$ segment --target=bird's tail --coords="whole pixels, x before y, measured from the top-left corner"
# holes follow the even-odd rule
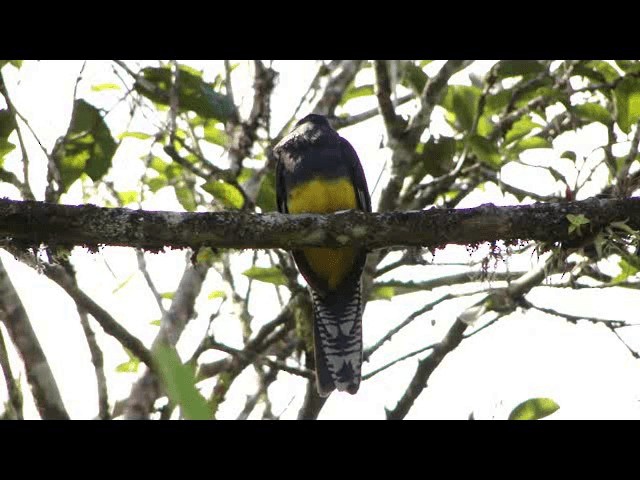
[[[315,317],[314,326],[314,343],[317,385],[318,391],[321,396],[326,397],[335,389],[354,394],[358,391],[361,379],[362,349],[362,302],[360,280],[353,290],[347,291],[333,292],[323,295],[311,290]]]

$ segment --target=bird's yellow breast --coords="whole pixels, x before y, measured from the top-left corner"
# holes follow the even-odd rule
[[[341,210],[353,209],[357,207],[355,190],[350,180],[345,178],[327,180],[327,179],[314,178],[313,180],[296,185],[289,193],[287,207],[290,213],[329,213]]]
[[[345,178],[327,180],[327,179],[316,178],[310,181],[299,184],[290,190],[287,201],[288,212],[293,214],[306,213],[329,213],[342,210],[353,209],[357,207],[355,190],[350,180]],[[316,276],[327,282],[328,287],[335,290],[350,270],[353,264],[355,253],[353,247],[343,247],[338,249],[318,248],[302,249],[306,259]]]

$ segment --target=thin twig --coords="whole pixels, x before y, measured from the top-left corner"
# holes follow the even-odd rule
[[[142,273],[153,296],[158,306],[162,316],[166,315],[166,311],[162,303],[162,298],[150,276],[147,268],[146,261],[144,257],[144,252],[140,249],[135,249],[138,263],[138,267]]]
[[[105,310],[96,303],[92,299],[76,286],[63,267],[58,265],[38,263],[34,257],[11,245],[3,245],[3,247],[25,264],[37,271],[41,271],[48,277],[62,287],[72,299],[94,317],[106,333],[114,337],[150,368],[154,369],[154,366],[150,352],[141,341],[130,333],[123,327]]]
[[[338,130],[344,128],[355,125],[377,116],[380,112],[377,107],[372,109],[345,117],[339,117],[331,118],[330,122],[333,127]],[[392,99],[392,104],[394,108],[405,104],[413,100],[416,100],[416,95],[410,93],[396,99]]]
[[[247,350],[246,348],[242,350],[236,349],[215,341],[211,341],[208,346],[212,349],[217,350],[236,356],[245,361],[250,363],[255,362],[268,365],[269,367],[284,371],[288,373],[310,379],[315,379],[315,373],[309,370],[287,365],[284,361],[278,360],[273,360],[267,357],[252,351]]]
[[[437,346],[440,342],[437,342],[427,346],[411,352],[400,357],[366,374],[362,376],[362,381],[367,380],[398,363],[413,357],[417,355],[426,351],[431,350]]]
[[[78,310],[80,321],[90,352],[92,364],[93,364],[97,382],[99,413],[97,417],[105,421],[110,419],[108,392],[106,378],[104,370],[104,365],[103,354],[98,344],[93,331],[90,326],[87,314],[85,310],[78,306]]]
[[[24,140],[17,117],[18,117],[16,108],[10,98],[1,71],[0,74],[0,92],[4,97],[8,107],[9,112],[12,116],[19,142],[22,155],[23,178],[23,182],[16,185],[20,190],[23,197],[28,200],[34,200],[35,198],[30,187],[29,174],[29,158]]]
[[[396,334],[411,323],[417,318],[427,312],[432,310],[436,306],[445,301],[455,297],[452,293],[448,293],[434,301],[425,305],[411,314],[397,326],[390,330],[377,342],[372,346],[366,349],[363,355],[363,359],[365,362],[369,360],[370,356],[389,340]]]
[[[612,329],[616,329],[633,325],[621,320],[612,320],[580,315],[575,315],[558,311],[551,308],[538,306],[523,298],[522,306],[526,308],[533,308],[542,312],[550,315],[562,317],[572,323],[576,323],[579,321],[586,321],[595,324],[605,324]]]

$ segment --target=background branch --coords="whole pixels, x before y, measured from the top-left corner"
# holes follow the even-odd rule
[[[30,321],[17,293],[14,288],[2,262],[0,260],[0,318],[5,325],[13,343],[16,347],[23,362],[36,406],[42,419],[69,419],[56,382],[44,352],[41,347]]]

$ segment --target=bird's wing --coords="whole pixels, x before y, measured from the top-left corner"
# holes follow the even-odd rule
[[[288,213],[287,202],[287,196],[284,178],[284,163],[280,155],[282,153],[276,150],[274,154],[276,157],[276,170],[275,175],[276,179],[275,183],[276,187],[276,198],[277,208],[280,213]]]
[[[372,212],[370,195],[367,184],[366,178],[359,158],[355,150],[349,142],[340,136],[341,152],[344,159],[348,161],[352,169],[352,181],[357,193],[357,199],[360,209],[366,212]]]

